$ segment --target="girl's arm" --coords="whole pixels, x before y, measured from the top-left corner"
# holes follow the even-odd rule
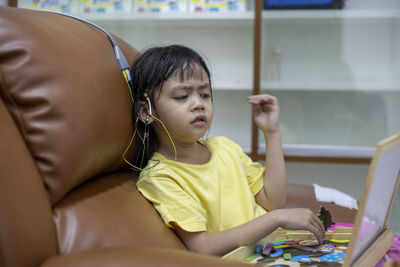
[[[317,216],[312,213],[310,209],[281,209],[272,211],[266,214],[262,215],[251,221],[236,227],[223,231],[210,234],[206,232],[188,232],[184,230],[177,225],[173,223],[175,231],[189,250],[205,254],[222,255],[240,246],[252,244],[265,237],[279,227],[287,229],[298,229],[307,230],[313,233],[321,243],[325,233],[322,223]]]
[[[279,127],[279,107],[277,99],[275,97],[268,95],[254,95],[248,97],[248,102],[252,104],[254,109],[255,122],[259,128],[263,131],[266,145],[266,153],[265,160],[266,166],[264,176],[264,186],[255,196],[257,203],[267,210],[271,211],[271,210],[283,208],[286,206],[286,176],[283,152]]]

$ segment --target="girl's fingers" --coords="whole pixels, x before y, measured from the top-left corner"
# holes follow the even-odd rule
[[[264,97],[259,95],[255,96],[251,96],[248,100],[249,103],[252,104],[255,109],[255,111],[260,111],[267,112],[272,111],[278,109],[278,106],[277,101],[274,97],[266,95]]]
[[[272,96],[268,95],[252,95],[247,97],[248,102],[254,104],[265,104],[269,103],[274,104],[276,103],[276,98]]]
[[[324,232],[325,232],[325,228],[322,221],[316,216],[316,220],[319,226],[323,231]]]
[[[320,238],[317,238],[320,243],[322,243],[322,239],[324,238],[325,234],[325,230],[323,225],[319,218],[316,215],[311,223],[318,233],[319,237]]]
[[[323,235],[320,228],[316,225],[312,223],[310,225],[309,223],[309,228],[308,230],[313,233],[316,237],[318,241],[321,244],[322,243]]]

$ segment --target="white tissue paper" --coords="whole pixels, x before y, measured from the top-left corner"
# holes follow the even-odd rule
[[[335,189],[327,187],[324,187],[314,183],[314,185],[313,183],[315,195],[317,200],[321,202],[332,202],[336,204],[337,205],[351,209],[358,209],[358,207],[357,200],[351,196],[345,193]]]

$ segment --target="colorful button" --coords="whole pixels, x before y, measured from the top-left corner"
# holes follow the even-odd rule
[[[295,256],[290,259],[291,261],[306,262],[311,262],[313,261],[309,256],[305,255],[297,255],[299,256]]]
[[[283,256],[284,259],[286,260],[290,260],[292,256],[291,255],[290,253],[285,253]]]
[[[276,257],[282,255],[283,253],[283,249],[279,248],[275,249],[274,248],[271,252],[270,256],[272,257]]]
[[[327,244],[323,244],[318,247],[317,248],[318,251],[321,252],[326,253],[330,253],[335,252],[335,247],[333,245]]]
[[[263,248],[263,244],[258,244],[254,249],[254,253],[261,253],[261,252]]]
[[[320,257],[320,261],[329,262],[334,262],[343,260],[345,257],[345,253],[341,252],[335,252],[337,253],[333,253],[325,255]]]
[[[263,255],[267,255],[271,252],[272,246],[274,244],[270,243],[266,243],[265,247],[264,248],[261,253]]]
[[[260,256],[260,253],[257,253],[253,254],[245,258],[245,261],[251,261],[257,257]]]

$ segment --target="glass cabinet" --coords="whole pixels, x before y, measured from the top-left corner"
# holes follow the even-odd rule
[[[376,143],[385,138],[400,132],[400,2],[387,0],[381,1],[350,0],[345,2],[344,9],[318,10],[275,10],[261,11],[260,79],[259,86],[260,92],[275,95],[279,99],[281,111],[281,130],[286,158],[298,159],[305,158],[317,160],[323,158],[330,160],[353,161],[367,162],[373,154]],[[257,153],[262,155],[266,148],[259,144]],[[259,143],[263,145],[263,138],[258,134]]]

